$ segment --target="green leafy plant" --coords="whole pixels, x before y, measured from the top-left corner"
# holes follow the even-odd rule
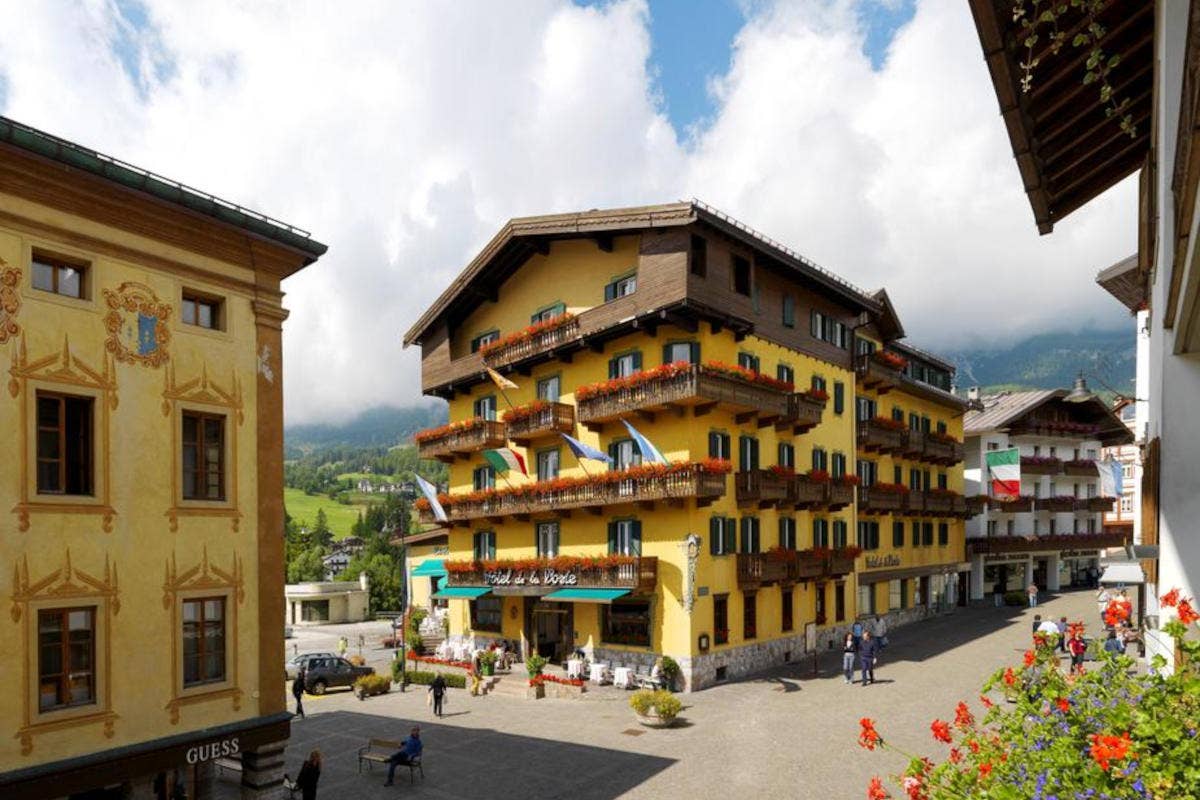
[[[674,659],[669,656],[663,656],[661,662],[661,674],[668,688],[673,689],[681,672],[680,666]]]
[[[466,676],[461,674],[447,673],[437,673],[430,671],[410,671],[407,673],[410,684],[427,685],[431,684],[436,676],[440,674],[448,687],[455,688],[466,688]]]
[[[374,695],[384,694],[390,691],[392,681],[389,677],[384,675],[373,674],[359,677],[354,684],[354,691],[361,698]]]
[[[643,689],[635,692],[630,698],[630,706],[639,716],[650,716],[655,715],[665,721],[673,720],[682,709],[682,703],[676,696],[665,690],[651,690]]]
[[[424,654],[424,643],[422,638],[418,632],[411,630],[407,634],[406,639],[409,649],[419,655]]]
[[[548,662],[546,658],[534,653],[526,659],[525,663],[528,675],[531,678],[542,674],[544,668]]]

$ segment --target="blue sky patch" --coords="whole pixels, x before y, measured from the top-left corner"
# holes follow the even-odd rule
[[[877,71],[883,66],[887,50],[897,31],[911,20],[915,13],[915,0],[895,0],[891,3],[880,0],[866,0],[859,6],[859,16],[866,34],[863,47],[863,53],[870,57],[873,69]]]

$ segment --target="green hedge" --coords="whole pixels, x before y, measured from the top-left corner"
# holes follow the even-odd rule
[[[466,688],[466,676],[462,674],[437,673],[430,671],[416,671],[410,670],[407,674],[409,684],[426,685],[431,684],[437,674],[441,674],[447,686],[453,688]]]

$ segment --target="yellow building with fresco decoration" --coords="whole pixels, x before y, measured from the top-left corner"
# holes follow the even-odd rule
[[[285,318],[279,281],[316,260],[326,249],[303,232],[0,117],[0,369],[0,440],[6,444],[0,478],[0,593],[6,604],[0,665],[9,689],[0,695],[0,797],[150,797],[156,785],[184,784],[190,798],[210,797],[214,758],[241,758],[243,797],[276,796],[282,780],[282,751],[290,732],[283,681],[283,564],[281,328]]]
[[[450,402],[449,425],[417,435],[421,455],[450,463],[450,492],[441,498],[450,542],[442,598],[449,600],[450,639],[476,646],[501,638],[558,662],[579,650],[596,661],[645,673],[662,654],[678,661],[687,688],[699,688],[827,648],[863,612],[887,613],[904,620],[945,609],[957,586],[935,593],[962,565],[961,402],[949,392],[950,368],[899,343],[903,331],[885,292],[866,293],[712,208],[696,202],[519,219],[509,222],[411,329],[404,342],[422,346],[422,390]],[[930,464],[923,415],[950,451],[936,471],[947,480],[897,493],[896,518],[934,524],[936,544],[911,546],[873,539],[879,518],[862,498],[891,466]],[[858,421],[873,422],[878,408],[864,403],[886,394],[917,415],[915,433],[896,432],[903,445],[859,482],[859,466],[877,452]],[[885,593],[896,569],[914,579],[892,608]],[[931,492],[950,503],[932,518],[924,513]],[[435,513],[423,502],[423,520],[432,522]],[[502,469],[519,458],[525,468]]]

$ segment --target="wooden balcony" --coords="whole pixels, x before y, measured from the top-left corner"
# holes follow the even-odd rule
[[[798,560],[796,551],[784,550],[774,550],[764,553],[738,553],[736,557],[737,581],[739,589],[754,589],[769,585],[793,583],[798,580]]]
[[[557,437],[558,432],[572,434],[575,424],[575,410],[572,405],[557,402],[549,404],[530,413],[522,413],[519,418],[514,420],[506,417],[507,433],[509,439],[522,446],[540,438]]]
[[[839,577],[847,575],[854,571],[854,558],[842,556],[834,555],[828,559],[826,570],[826,574],[831,577]]]
[[[988,496],[984,495],[976,495],[963,498],[966,517],[973,517],[982,513],[988,508],[989,500]]]
[[[907,493],[894,491],[881,491],[874,487],[859,486],[858,491],[858,509],[860,513],[898,513],[907,509]]]
[[[1070,497],[1049,497],[1047,498],[1035,498],[1034,503],[1035,511],[1046,511],[1060,513],[1076,511],[1076,498]]]
[[[902,378],[901,373],[896,369],[880,361],[877,353],[857,354],[855,358],[855,371],[858,382],[866,389],[874,389],[881,395],[900,385]]]
[[[786,418],[776,423],[777,430],[791,425],[794,434],[800,434],[812,429],[821,423],[827,400],[819,400],[806,393],[793,393],[789,398],[789,410]]]
[[[934,491],[923,492],[925,514],[933,516],[948,516],[953,514],[955,495],[947,493],[942,493]]]
[[[854,486],[849,484],[845,484],[835,481],[828,484],[828,507],[830,511],[836,511],[845,508],[854,502]]]
[[[747,504],[755,504],[760,508],[764,508],[776,506],[787,501],[789,497],[789,488],[795,479],[794,475],[779,474],[768,469],[761,469],[735,473],[736,502],[740,505]]]
[[[503,366],[541,355],[578,338],[580,334],[580,324],[577,318],[571,317],[558,326],[509,343],[503,344],[496,348],[487,351],[483,356],[484,363],[492,367]]]
[[[562,558],[548,559],[536,559],[538,566],[529,566],[530,559],[523,559],[519,562],[498,561],[488,565],[495,568],[487,569],[477,561],[469,571],[449,571],[444,582],[447,587],[518,586],[541,586],[549,590],[562,587],[627,589],[638,595],[654,593],[657,583],[657,556],[631,557],[628,562],[604,566],[584,566],[585,559]]]
[[[557,480],[539,491],[539,484],[518,487],[520,492],[502,489],[487,493],[466,495],[459,501],[451,494],[445,508],[449,523],[466,525],[472,520],[483,518],[498,519],[506,517],[525,519],[534,514],[555,514],[566,517],[572,509],[583,509],[598,516],[606,505],[637,504],[651,509],[658,501],[680,506],[688,499],[695,499],[698,506],[705,506],[726,493],[726,474],[708,472],[695,465],[688,465],[684,468],[663,474],[643,475],[621,479],[614,473],[601,473],[593,479],[581,479],[564,485]],[[420,508],[421,522],[435,522],[429,508]]]
[[[1022,474],[1034,475],[1057,475],[1061,474],[1063,468],[1062,461],[1056,458],[1036,457],[1022,457],[1020,463],[1020,469]]]
[[[962,443],[939,438],[935,435],[924,434],[924,447],[922,459],[929,462],[948,466],[961,462],[965,456]]]
[[[1063,473],[1068,476],[1085,477],[1097,478],[1099,474],[1093,461],[1067,461],[1063,463]]]
[[[505,426],[502,422],[491,420],[479,420],[467,428],[447,431],[432,438],[418,440],[418,453],[421,458],[434,459],[451,462],[458,457],[465,457],[472,453],[487,449],[503,448],[506,444]]]
[[[1107,497],[1092,497],[1084,499],[1083,506],[1080,510],[1095,513],[1111,513],[1117,498]]]
[[[789,487],[789,494],[784,504],[797,509],[811,509],[826,506],[829,501],[828,489],[830,485],[828,481],[814,481],[806,475],[797,475],[792,478]]]
[[[895,429],[873,420],[865,420],[857,423],[858,427],[858,448],[868,452],[889,453],[901,453],[905,449],[909,433],[907,429]]]
[[[918,516],[926,512],[925,495],[922,491],[911,491],[906,494],[902,495],[902,506],[900,511],[913,516]]]
[[[1095,533],[1091,534],[1061,534],[1034,536],[1003,536],[967,538],[967,548],[969,553],[1003,553],[1012,552],[1067,549],[1072,550],[1095,549],[1127,546],[1129,539],[1126,533]]]
[[[1017,513],[1032,512],[1034,505],[1034,498],[1026,496],[1022,496],[1009,500],[1001,500],[994,498],[988,498],[988,506],[1002,513]]]
[[[580,422],[591,430],[601,430],[604,424],[635,413],[652,421],[656,413],[671,412],[681,415],[690,407],[694,416],[700,416],[718,406],[734,411],[737,424],[743,424],[756,419],[760,428],[778,422],[787,423],[792,394],[775,388],[754,384],[708,368],[703,365],[692,365],[690,369],[669,376],[651,379],[613,391],[600,393],[577,401],[577,415]]]
[[[953,516],[960,517],[964,519],[977,515],[980,511],[972,511],[970,510],[967,498],[961,495],[956,495],[952,497],[952,506],[951,513]]]
[[[927,437],[925,432],[918,430],[914,430],[910,428],[907,432],[906,438],[900,453],[907,458],[922,459],[925,457],[925,448]]]

